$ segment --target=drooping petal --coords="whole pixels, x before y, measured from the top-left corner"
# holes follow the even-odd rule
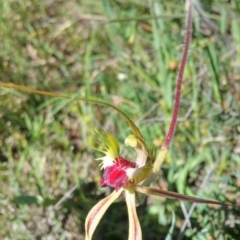
[[[85,223],[85,240],[91,240],[94,232],[97,226],[103,215],[111,204],[119,197],[123,190],[124,189],[120,189],[117,193],[116,191],[113,192],[108,196],[96,204],[90,211],[87,216]]]
[[[136,210],[135,201],[135,192],[125,191],[126,195],[125,194],[127,206],[128,211],[129,223],[129,235],[128,240],[142,240],[142,233],[141,228],[137,214]]]
[[[152,188],[141,186],[137,185],[139,186],[134,187],[135,191],[148,195],[152,195],[161,196],[169,198],[176,199],[183,201],[186,201],[198,203],[212,204],[230,206],[230,204],[220,202],[212,200],[210,200],[194,197],[188,196],[181,194],[169,191]]]

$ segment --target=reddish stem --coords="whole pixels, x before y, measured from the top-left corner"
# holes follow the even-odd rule
[[[169,148],[169,146],[172,140],[174,133],[176,125],[179,109],[181,94],[181,89],[184,71],[186,64],[188,54],[189,46],[191,41],[192,23],[192,10],[191,3],[189,3],[189,5],[186,23],[186,33],[184,41],[185,42],[181,60],[178,74],[177,79],[177,83],[175,95],[175,100],[173,112],[170,126],[166,137],[162,147],[165,148]]]

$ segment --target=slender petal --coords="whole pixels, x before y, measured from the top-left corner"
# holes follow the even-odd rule
[[[88,215],[85,222],[85,232],[86,230],[85,240],[91,240],[94,232],[97,226],[103,215],[111,204],[119,197],[123,190],[124,189],[119,189],[119,191],[117,192],[115,191],[113,192],[108,196],[96,204],[91,210],[88,214]]]
[[[142,233],[141,228],[137,214],[136,210],[135,201],[135,192],[125,191],[126,195],[126,200],[128,212],[129,220],[129,235],[128,240],[142,240]]]
[[[161,196],[169,198],[176,199],[183,201],[187,201],[191,202],[200,203],[212,204],[221,205],[230,206],[230,204],[220,202],[212,200],[210,200],[194,197],[188,196],[181,194],[164,190],[156,189],[154,188],[150,188],[142,186],[136,186],[135,189],[135,191],[148,195],[152,195]]]

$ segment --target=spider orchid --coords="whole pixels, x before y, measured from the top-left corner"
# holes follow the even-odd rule
[[[154,165],[155,151],[151,148],[147,147],[144,140],[135,135],[129,135],[125,140],[125,145],[129,146],[135,149],[137,155],[135,160],[128,160],[120,155],[120,149],[119,144],[112,134],[108,132],[98,131],[97,132],[103,148],[98,150],[106,155],[95,160],[101,160],[100,166],[103,170],[103,175],[100,181],[101,187],[109,186],[115,190],[108,196],[99,202],[92,208],[87,217],[85,222],[86,240],[91,240],[94,232],[100,220],[108,208],[120,195],[124,193],[126,201],[129,219],[129,240],[141,240],[142,238],[141,228],[136,211],[136,205],[138,205],[141,200],[138,193],[149,195],[154,195],[200,203],[223,204],[219,202],[192,197],[168,191],[146,187],[156,178],[157,174],[154,171]]]
[[[168,151],[174,132],[176,125],[180,101],[182,80],[191,38],[192,14],[191,0],[187,0],[187,17],[186,26],[185,43],[178,73],[175,100],[171,123],[164,142],[157,156],[154,149],[147,146],[141,133],[136,126],[126,114],[115,106],[96,98],[91,98],[73,97],[68,95],[38,90],[27,87],[9,83],[0,82],[0,87],[14,89],[30,93],[65,99],[84,101],[105,106],[110,107],[119,113],[126,121],[134,134],[128,136],[125,140],[125,145],[134,148],[136,155],[136,160],[130,160],[125,158],[120,155],[120,148],[118,142],[111,133],[102,131],[96,131],[102,144],[98,150],[106,155],[96,160],[101,160],[100,165],[103,170],[103,175],[100,184],[103,187],[108,186],[114,189],[111,194],[96,204],[90,211],[85,222],[86,240],[91,240],[97,225],[108,208],[121,194],[125,195],[129,219],[129,240],[141,240],[142,236],[140,224],[137,216],[136,207],[142,201],[141,194],[150,195],[162,196],[170,198],[198,203],[205,203],[223,205],[229,205],[220,202],[193,197],[168,191],[149,187],[152,182],[157,178],[160,168]]]
[[[128,122],[134,134],[128,136],[125,140],[125,145],[129,146],[135,149],[136,153],[136,160],[130,160],[120,156],[120,148],[118,142],[110,132],[96,131],[102,143],[102,149],[98,150],[106,155],[96,160],[101,160],[100,166],[103,170],[103,175],[100,181],[101,187],[109,186],[115,190],[108,196],[96,204],[89,212],[85,222],[85,240],[91,240],[95,230],[99,222],[108,208],[121,194],[125,195],[128,213],[129,223],[129,240],[142,240],[142,233],[136,210],[136,206],[141,200],[139,202],[139,193],[147,195],[153,195],[162,196],[170,198],[198,203],[209,203],[211,204],[226,205],[220,202],[193,197],[188,196],[172,192],[148,187],[157,177],[162,164],[169,148],[174,132],[176,124],[180,101],[182,80],[188,52],[191,36],[192,15],[191,8],[191,1],[189,0],[186,5],[188,10],[186,26],[185,44],[178,74],[175,101],[171,123],[166,138],[156,158],[154,149],[147,146],[139,130],[133,122],[122,112],[121,113]]]

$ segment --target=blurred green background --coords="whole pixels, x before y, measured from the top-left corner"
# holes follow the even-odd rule
[[[85,97],[95,97],[112,103],[123,110],[137,124],[148,143],[160,148],[169,125],[173,105],[177,71],[183,47],[185,13],[183,1],[171,0],[167,1],[155,0],[144,1],[130,0],[103,0],[99,1],[89,0],[7,0],[0,2],[0,82],[9,82],[43,90]],[[209,205],[196,205],[191,215],[191,224],[185,224],[185,212],[191,208],[192,204],[155,197],[147,198],[146,203],[137,208],[144,235],[145,240],[172,239],[192,239],[196,240],[215,239],[240,239],[240,192],[240,8],[239,0],[225,1],[215,0],[204,1],[200,4],[195,0],[193,37],[184,79],[179,119],[171,150],[162,168],[161,178],[152,186],[191,195],[233,203],[233,207],[228,209]],[[124,139],[131,132],[125,121],[112,109],[87,103],[58,99],[0,88],[0,239],[22,240],[39,239],[84,239],[84,220],[91,207],[100,199],[109,194],[110,188],[99,188],[100,171],[97,163],[94,159],[99,156],[91,147],[95,138],[93,129],[100,128],[111,131],[118,139],[122,148],[122,155],[134,158],[134,153],[124,146]],[[128,225],[126,207],[123,199],[112,205],[97,229],[94,239],[127,239]],[[71,194],[59,205],[59,200],[70,190]]]

